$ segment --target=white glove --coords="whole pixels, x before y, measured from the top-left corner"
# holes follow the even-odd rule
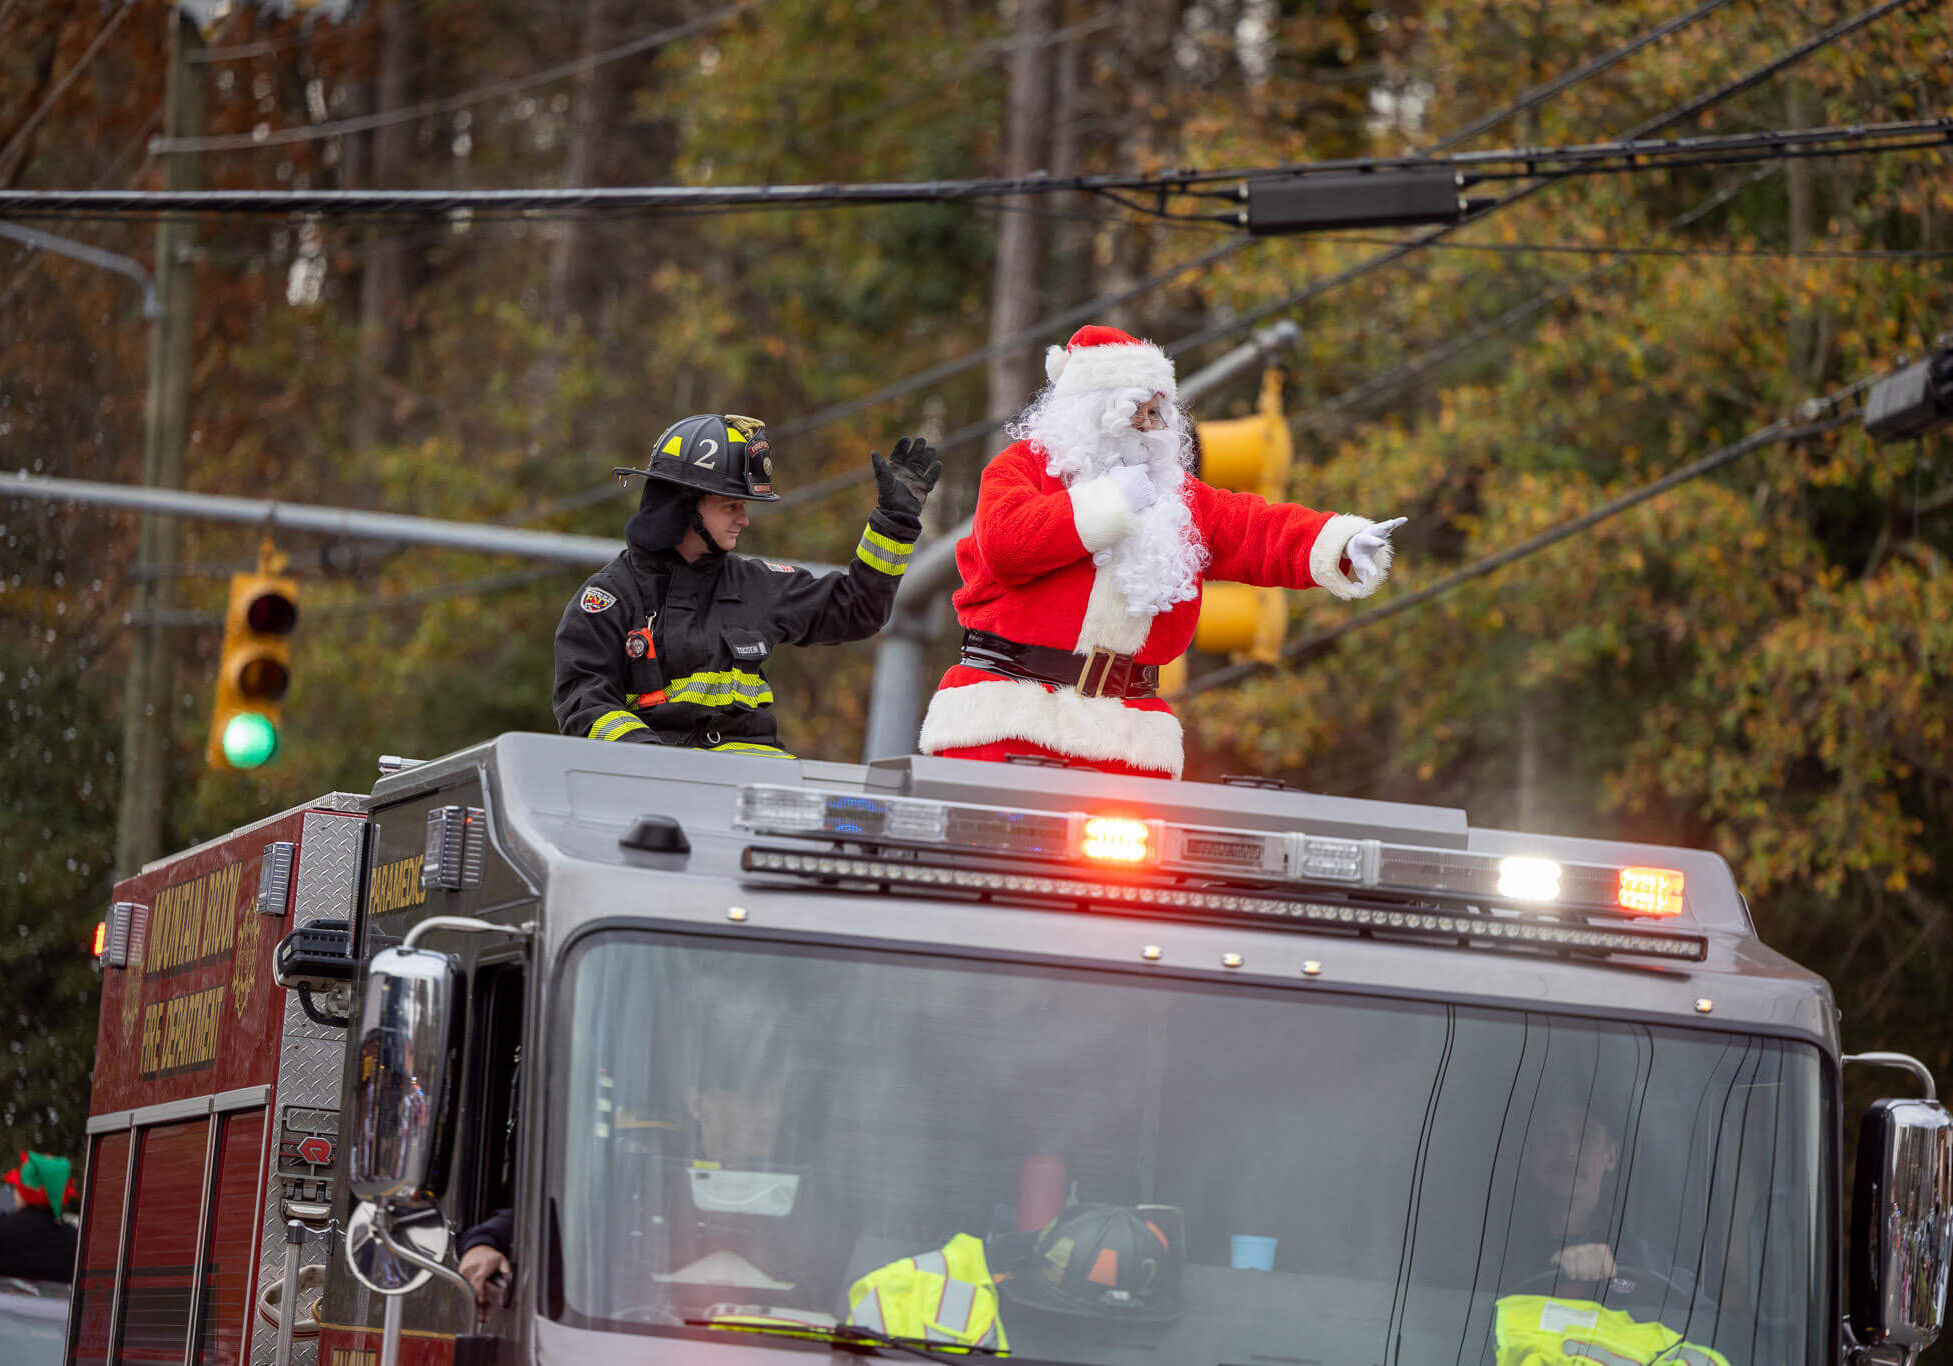
[[[1408,519],[1400,517],[1389,521],[1374,524],[1355,534],[1346,545],[1345,552],[1352,566],[1354,581],[1366,591],[1382,580],[1388,569],[1392,553],[1389,537],[1394,530],[1405,524]]]
[[[1111,480],[1125,498],[1134,513],[1142,512],[1157,501],[1158,493],[1147,471],[1141,467],[1129,465],[1121,465],[1113,468],[1105,477]]]

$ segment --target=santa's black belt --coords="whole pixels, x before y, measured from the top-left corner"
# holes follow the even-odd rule
[[[988,632],[971,629],[964,631],[961,664],[1011,678],[1074,688],[1082,697],[1147,698],[1157,696],[1158,667],[1138,664],[1134,657],[1098,647],[1086,654],[1015,642]]]

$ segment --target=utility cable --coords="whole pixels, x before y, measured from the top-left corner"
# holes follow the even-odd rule
[[[1481,342],[1541,312],[1621,267],[1625,257],[1599,264],[1542,293],[1537,292],[1485,322],[1351,388],[1315,404],[1290,419],[1292,425],[1301,425],[1363,402],[1377,394],[1393,392]],[[1777,173],[1781,166],[1767,166],[1711,194],[1701,202],[1664,223],[1659,231],[1671,233],[1688,228],[1748,189]],[[1868,116],[1894,97],[1930,79],[1931,69],[1953,57],[1953,49],[1939,54],[1926,72],[1878,92],[1860,106],[1862,117]],[[1460,245],[1446,242],[1433,244],[1441,248]]]
[[[1215,670],[1190,683],[1176,700],[1240,681],[1276,666],[1280,662],[1298,660],[1365,626],[1393,617],[1567,539],[1679,485],[1696,479],[1759,449],[1827,433],[1857,420],[1857,411],[1834,411],[1866,388],[1893,373],[1889,371],[1805,404],[1805,409],[1827,414],[1794,424],[1786,420],[1775,421],[1736,442],[1598,506],[1588,512],[1484,558],[1459,571],[1382,606],[1320,630],[1284,647],[1277,662],[1249,661]]]
[[[1443,239],[1497,211],[1531,196],[1552,182],[1538,182],[1515,191],[1462,223],[1441,227],[1416,239],[1415,245],[1390,249],[1324,282],[1312,282],[1283,299],[1262,305],[1175,342],[1167,351],[1172,356],[1237,334],[1318,297],[1335,287],[1403,258],[1421,247]],[[1833,25],[1808,40],[1724,84],[1638,124],[1619,136],[1622,142],[1639,141],[1675,125],[1748,90],[1889,13],[1919,0],[1885,0],[1869,9]]]
[[[311,141],[365,131],[456,111],[566,79],[611,62],[659,48],[727,21],[763,4],[767,0],[740,0],[710,13],[633,39],[615,47],[535,72],[411,106],[297,128],[183,138],[156,138],[149,148],[155,155],[245,150]]]
[[[55,103],[93,59],[102,47],[136,7],[133,0],[126,0],[98,33],[75,63],[59,80],[41,103],[0,150],[0,166],[4,166],[50,111]]]
[[[1928,260],[1953,258],[1953,249],[1864,249],[1629,246],[1620,244],[1538,243],[1471,243],[1447,242],[1435,245],[1434,250],[1512,255],[1552,254],[1613,257],[1657,257],[1719,259],[1808,260]],[[1402,239],[1356,236],[1339,236],[1328,240],[1368,245],[1400,245]]]
[[[1633,136],[1606,143],[1505,149],[1422,158],[1357,158],[1219,173],[1183,170],[1142,175],[1037,176],[844,183],[726,186],[600,186],[506,189],[208,189],[176,191],[0,190],[0,213],[114,215],[175,212],[380,218],[393,216],[518,215],[532,219],[604,213],[657,213],[677,209],[715,210],[953,203],[1066,193],[1152,192],[1163,196],[1189,193],[1221,176],[1243,184],[1221,198],[1245,198],[1250,181],[1352,172],[1452,170],[1464,185],[1505,178],[1534,182],[1439,231],[1453,231],[1560,178],[1722,165],[1807,156],[1855,155],[1938,146],[1953,140],[1953,115],[1875,125],[1771,130],[1659,141]]]

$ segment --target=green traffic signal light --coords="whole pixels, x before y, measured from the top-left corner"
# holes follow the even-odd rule
[[[271,720],[261,713],[246,711],[232,716],[224,726],[221,739],[224,756],[231,766],[238,769],[252,769],[262,765],[274,756],[278,747],[278,732]]]

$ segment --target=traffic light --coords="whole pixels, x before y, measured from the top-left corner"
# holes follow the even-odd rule
[[[290,685],[290,635],[297,618],[297,585],[282,573],[284,560],[266,548],[261,552],[259,572],[232,575],[207,751],[208,766],[218,770],[253,770],[271,759],[279,749],[281,703]]]
[[[1273,368],[1265,371],[1257,412],[1247,417],[1196,424],[1200,479],[1212,486],[1237,491],[1249,491],[1273,502],[1284,498],[1294,445],[1280,403],[1281,373]],[[1288,615],[1285,590],[1230,583],[1210,583],[1205,586],[1194,642],[1195,649],[1272,663],[1279,658]]]

